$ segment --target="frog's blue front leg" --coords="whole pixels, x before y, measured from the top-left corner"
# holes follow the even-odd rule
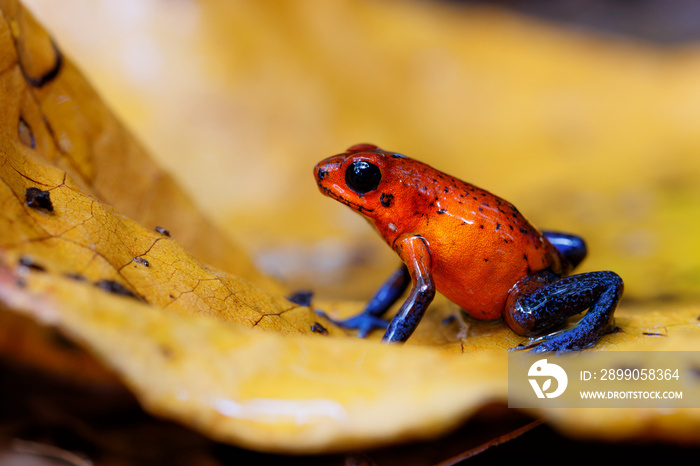
[[[389,325],[382,341],[386,343],[397,343],[406,341],[413,333],[435,295],[436,290],[431,273],[432,258],[426,240],[418,235],[402,235],[396,240],[394,248],[406,265],[412,281],[412,287],[409,295]]]
[[[380,317],[394,304],[407,288],[411,280],[410,275],[406,266],[402,264],[400,268],[394,273],[390,277],[378,290],[368,303],[362,313],[344,320],[336,320],[330,319],[323,311],[315,311],[320,315],[325,317],[341,327],[358,330],[358,336],[362,338],[366,337],[372,330],[378,328],[385,329],[389,323]]]
[[[535,347],[532,352],[581,350],[592,345],[611,329],[613,322],[613,313],[623,292],[623,281],[616,273],[607,271],[585,273],[562,278],[549,271],[544,271],[523,279],[514,286],[506,305],[505,320],[516,333],[527,336],[538,336],[546,333],[569,318],[588,309],[585,315],[573,328],[546,340]]]

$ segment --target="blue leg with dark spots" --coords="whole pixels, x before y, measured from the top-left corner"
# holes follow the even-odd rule
[[[406,266],[402,265],[379,289],[366,306],[362,313],[344,320],[336,320],[332,319],[325,313],[321,311],[316,311],[316,313],[326,318],[337,325],[345,328],[358,330],[358,337],[365,338],[373,329],[386,329],[389,323],[380,317],[393,305],[404,292],[411,281],[410,275]]]
[[[505,320],[516,333],[527,336],[539,336],[547,333],[570,317],[589,309],[582,319],[571,329],[545,340],[530,351],[535,352],[580,350],[593,345],[613,327],[613,315],[623,291],[624,286],[621,278],[613,272],[607,271],[585,273],[562,278],[547,270],[521,280],[513,289],[506,305]]]

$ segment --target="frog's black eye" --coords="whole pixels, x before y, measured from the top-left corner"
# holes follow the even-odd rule
[[[363,160],[357,160],[347,167],[345,176],[345,180],[348,187],[359,194],[363,194],[376,189],[381,179],[381,173],[378,167],[375,165]]]

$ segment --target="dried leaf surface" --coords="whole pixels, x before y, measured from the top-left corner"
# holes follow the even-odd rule
[[[14,0],[0,2],[3,16],[0,44],[3,52],[2,87],[6,110],[0,118],[0,127],[11,140],[24,143],[35,150],[31,153],[59,169],[56,173],[66,173],[82,191],[109,204],[122,213],[151,228],[162,226],[177,235],[179,241],[195,254],[210,263],[268,287],[274,286],[273,282],[257,273],[241,250],[207,220],[172,178],[159,167],[102,102],[95,91],[29,12]],[[206,241],[201,240],[202,231],[207,233]]]
[[[168,314],[156,307],[106,293],[88,285],[48,274],[32,273],[23,289],[5,268],[2,274],[2,299],[16,309],[25,309],[42,321],[57,325],[78,341],[86,345],[120,374],[148,409],[205,431],[215,438],[266,451],[305,452],[339,450],[385,443],[399,436],[404,439],[429,436],[443,431],[487,401],[505,397],[504,375],[506,368],[504,359],[495,367],[491,356],[464,358],[447,356],[427,348],[413,347],[402,348],[351,339],[299,336],[257,332],[238,325],[226,325],[206,317]],[[412,370],[399,370],[409,361]]]
[[[343,338],[346,333],[319,319],[309,308],[295,305],[237,275],[262,283],[267,281],[251,271],[249,263],[219,233],[202,239],[203,218],[103,106],[89,86],[41,28],[16,2],[0,2],[4,18],[0,25],[1,95],[8,109],[0,117],[0,250],[0,298],[8,311],[23,313],[57,328],[84,346],[123,380],[150,411],[199,429],[215,438],[262,450],[286,452],[313,452],[351,449],[436,435],[460,423],[485,403],[507,400],[506,350],[523,342],[500,322],[479,322],[463,318],[455,306],[439,298],[409,343],[399,348],[377,344],[377,333],[367,340]],[[646,437],[699,442],[700,413],[690,408],[667,413],[652,409],[581,411],[561,409],[534,413],[573,435],[620,439]],[[691,303],[624,304],[616,315],[621,332],[606,336],[596,349],[700,350],[700,309]],[[325,302],[314,304],[337,316],[358,312],[360,302]],[[27,205],[26,191],[34,187],[48,192],[53,210]],[[331,335],[313,335],[310,327],[319,320]],[[153,230],[155,224],[172,228],[173,238]],[[0,341],[12,348],[13,338],[0,332]]]

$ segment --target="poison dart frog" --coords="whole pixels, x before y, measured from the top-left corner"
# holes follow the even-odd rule
[[[321,193],[346,205],[367,219],[404,263],[380,288],[361,313],[348,319],[333,322],[347,328],[359,329],[358,336],[363,337],[376,328],[386,328],[382,341],[389,343],[405,342],[415,330],[437,290],[476,319],[496,319],[502,317],[511,329],[521,335],[531,337],[546,335],[570,317],[588,310],[574,328],[544,339],[531,350],[535,352],[579,350],[593,345],[613,327],[613,315],[623,291],[623,280],[611,270],[568,275],[586,257],[587,249],[582,238],[573,235],[535,229],[512,204],[493,194],[398,153],[385,151],[372,144],[356,144],[343,153],[320,161],[313,170]],[[410,285],[410,294],[389,324],[381,317]]]

